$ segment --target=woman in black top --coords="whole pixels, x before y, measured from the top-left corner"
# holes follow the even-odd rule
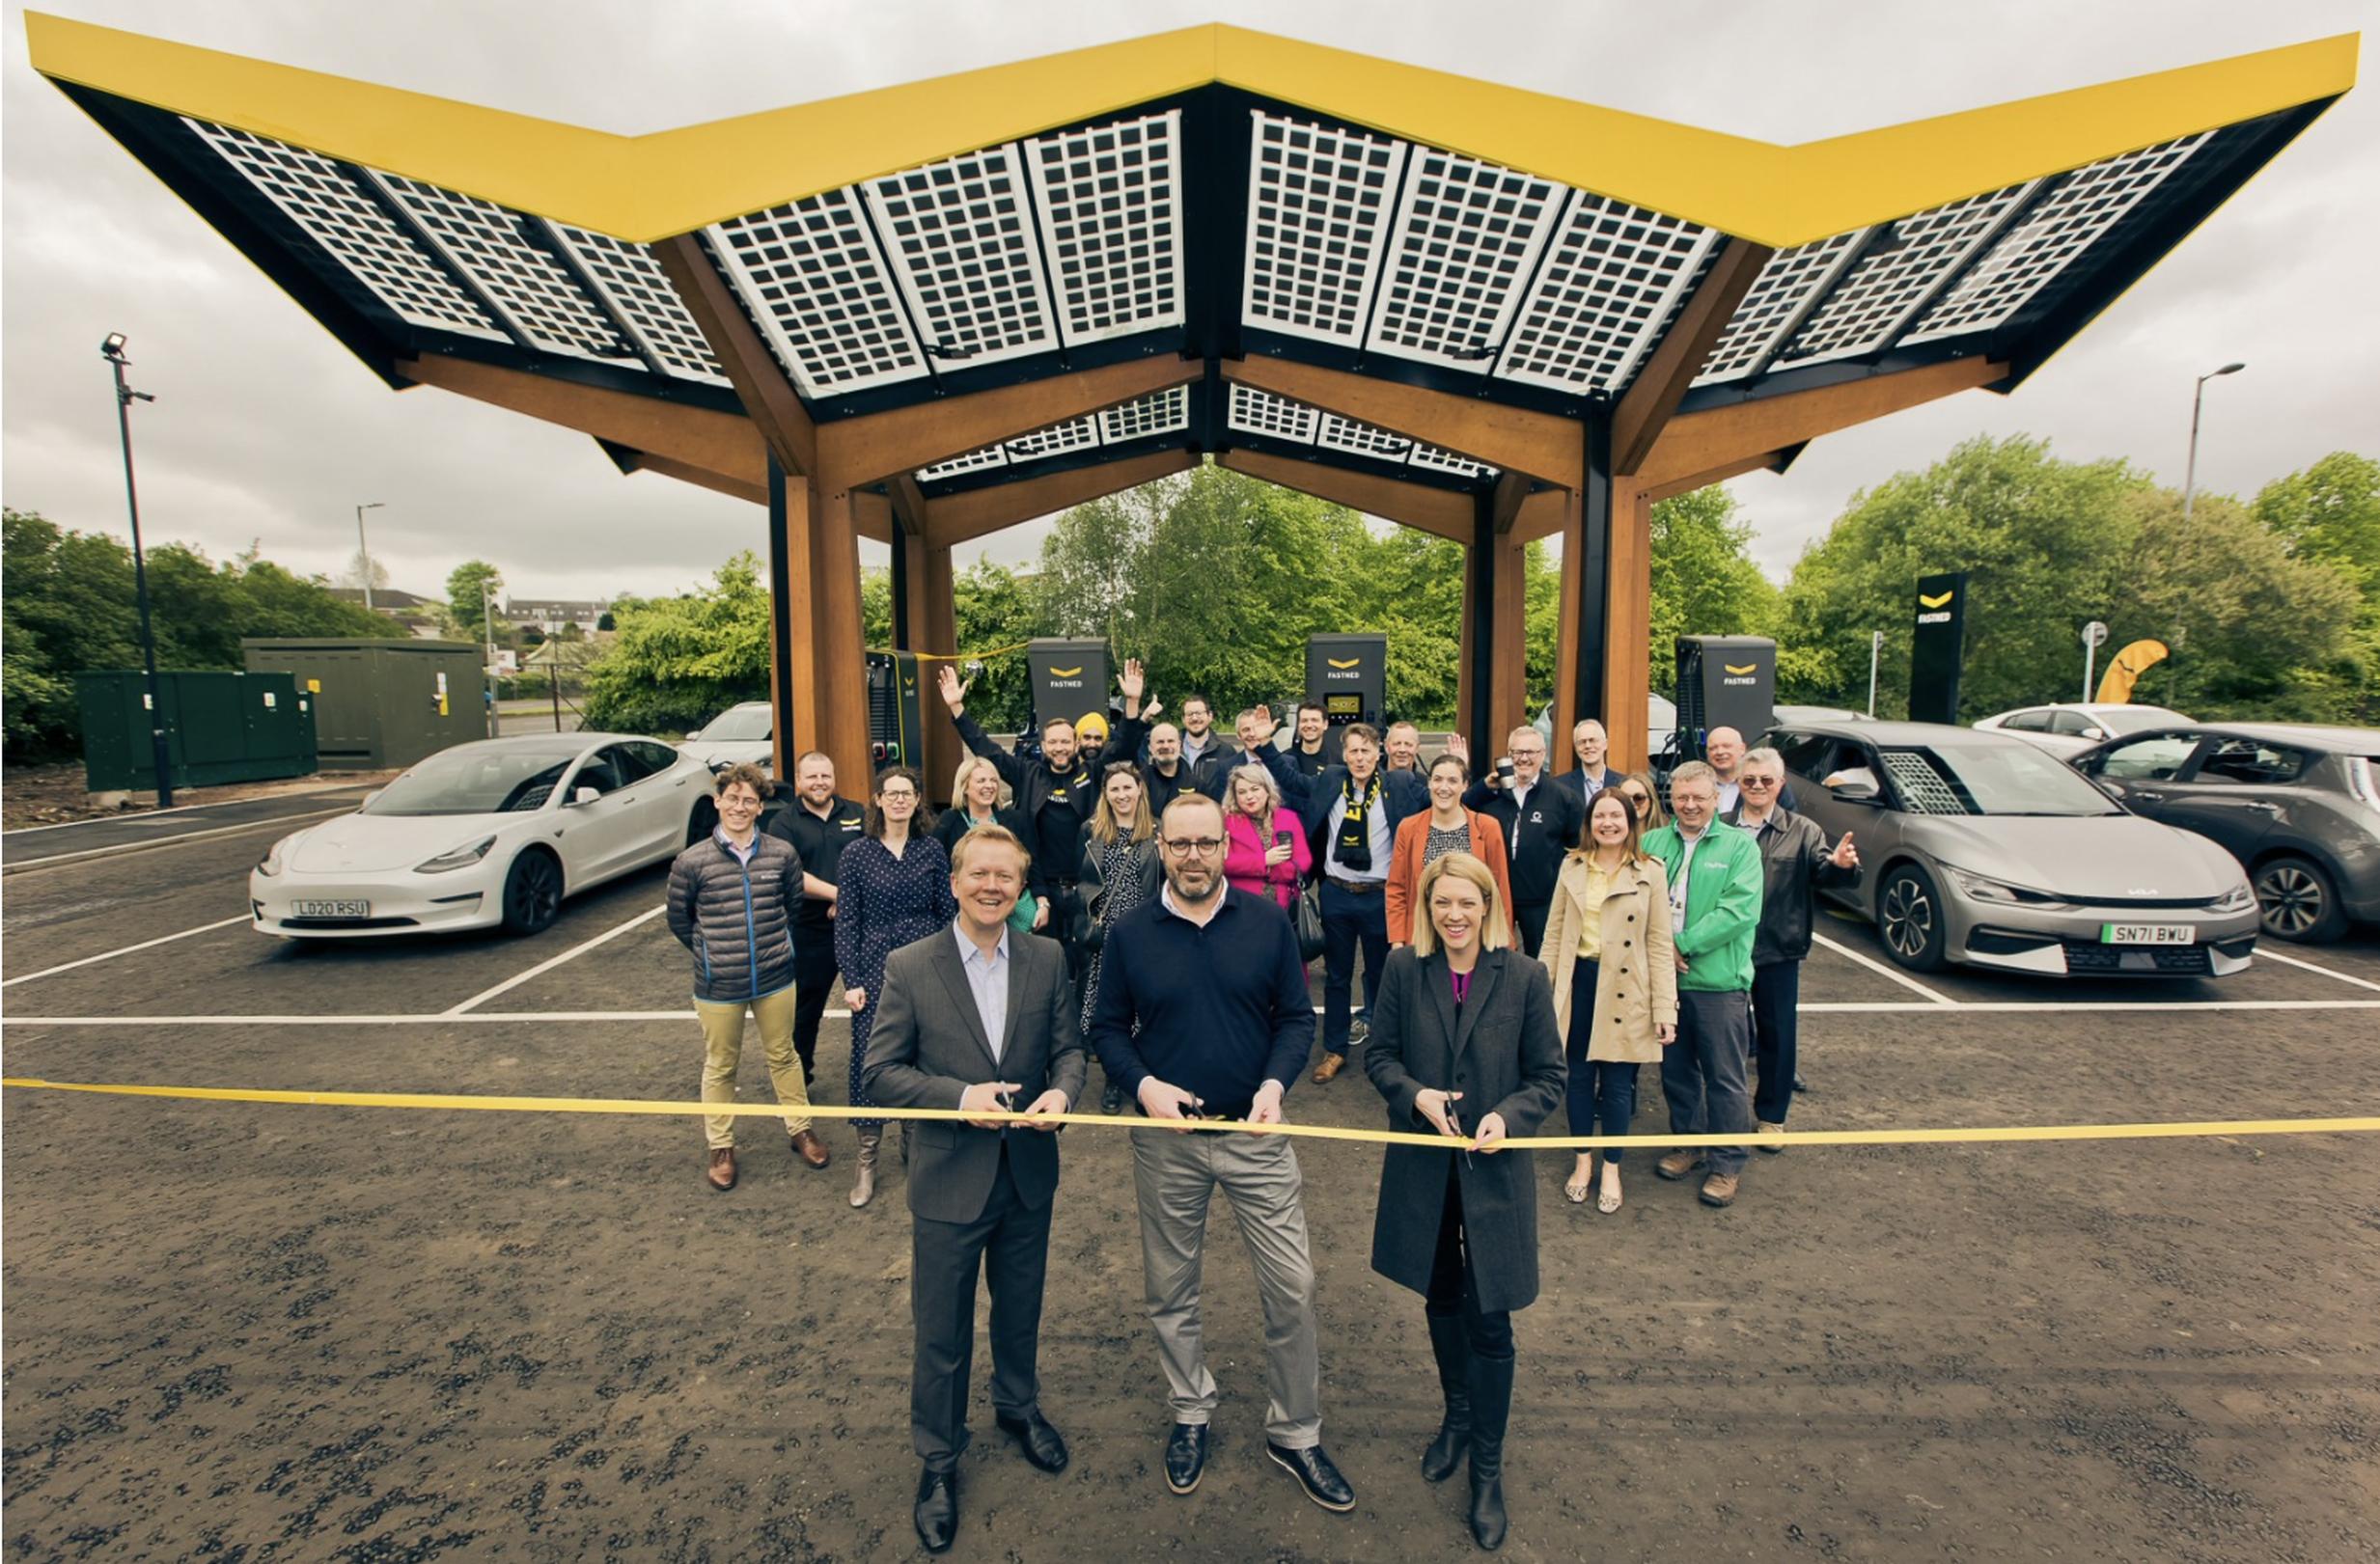
[[[971,755],[962,761],[955,776],[950,806],[935,818],[931,834],[955,861],[957,839],[979,825],[997,824],[1016,835],[1020,845],[1029,843],[1033,835],[1022,811],[1013,807],[1013,792],[990,761]],[[1034,897],[1033,931],[1050,934],[1048,901],[1044,886],[1042,864],[1029,856],[1025,889]]]
[[[1533,1135],[1564,1101],[1566,1074],[1546,969],[1511,947],[1511,923],[1488,866],[1468,853],[1450,853],[1429,864],[1419,882],[1413,943],[1389,957],[1363,1067],[1388,1102],[1388,1127],[1398,1132],[1435,1132],[1462,1143],[1461,1151],[1398,1145],[1385,1147],[1371,1257],[1375,1272],[1425,1296],[1426,1323],[1445,1398],[1443,1425],[1421,1458],[1425,1480],[1443,1481],[1469,1451],[1472,1535],[1484,1550],[1500,1548],[1508,1526],[1501,1486],[1502,1453],[1514,1376],[1510,1313],[1533,1303],[1538,1290],[1534,1154],[1501,1149],[1508,1137]]]
[[[1138,766],[1119,760],[1103,767],[1100,795],[1093,816],[1083,825],[1079,881],[1082,919],[1075,942],[1087,952],[1081,986],[1081,1024],[1087,1031],[1094,1012],[1099,986],[1105,932],[1129,912],[1156,897],[1159,876],[1154,821],[1148,807],[1148,794]],[[1102,1092],[1102,1112],[1121,1113],[1125,1102],[1120,1084],[1110,1076]]]

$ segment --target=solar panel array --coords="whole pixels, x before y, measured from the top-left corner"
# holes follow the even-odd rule
[[[942,372],[1187,326],[1186,121],[1176,107],[1002,143],[720,222],[702,231],[706,250],[799,393],[812,400],[931,380]],[[1718,230],[1462,154],[1281,109],[1250,108],[1238,310],[1247,328],[1496,383],[1605,399],[1624,393],[1727,242]],[[647,247],[393,173],[357,167],[245,130],[186,119],[198,138],[393,315],[412,326],[713,385],[727,384],[711,346]],[[2181,138],[1782,251],[1769,259],[1699,370],[1696,385],[1740,383],[1767,372],[2001,330],[2091,265],[2147,202],[2220,133]],[[1471,458],[1234,385],[1227,406],[1230,430],[1481,481],[1495,473]],[[1179,389],[948,460],[922,476],[942,478],[1188,430],[1191,397]]]

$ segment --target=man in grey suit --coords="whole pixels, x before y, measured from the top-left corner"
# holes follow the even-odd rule
[[[924,1466],[913,1514],[918,1533],[930,1553],[948,1550],[956,1531],[955,1462],[965,1446],[977,1275],[982,1269],[991,1294],[992,1393],[997,1421],[1036,1468],[1055,1473],[1067,1465],[1067,1447],[1038,1407],[1038,1339],[1059,1159],[1052,1124],[1028,1118],[915,1121],[907,1189],[913,1217],[913,1441]],[[900,948],[889,958],[864,1066],[865,1091],[886,1107],[1055,1114],[1066,1112],[1083,1091],[1088,1066],[1063,947],[1051,940],[1011,931],[1007,921],[1025,884],[1030,855],[1010,831],[984,825],[963,836],[953,852],[952,882],[960,911],[952,928]]]

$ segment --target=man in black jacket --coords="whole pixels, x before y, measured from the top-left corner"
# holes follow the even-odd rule
[[[829,1154],[813,1130],[805,1080],[793,1048],[795,945],[790,908],[802,899],[803,866],[789,843],[756,830],[767,779],[754,764],[742,763],[724,769],[715,784],[719,822],[710,836],[686,847],[673,863],[666,891],[666,919],[672,934],[695,955],[695,1004],[706,1043],[701,1093],[705,1102],[733,1103],[747,1009],[759,1025],[769,1070],[794,1154],[814,1169],[828,1166]],[[737,1180],[732,1113],[705,1117],[708,1153],[707,1180],[714,1191],[732,1191]]]
[[[1103,755],[1136,758],[1148,730],[1140,717],[1146,675],[1138,659],[1127,659],[1119,680],[1124,714],[1101,746],[1087,755],[1079,752],[1075,726],[1061,716],[1041,722],[1039,754],[1031,759],[1008,753],[964,712],[965,687],[953,664],[940,665],[939,691],[961,736],[973,754],[990,760],[1012,789],[1015,808],[1033,832],[1026,841],[1048,890],[1052,915],[1045,928],[1067,944],[1070,973],[1079,979],[1082,954],[1065,935],[1070,926],[1079,872],[1080,828],[1096,811],[1098,762]]]
[[[1217,776],[1223,775],[1236,760],[1238,750],[1233,741],[1213,729],[1213,704],[1204,694],[1193,694],[1183,700],[1181,709],[1181,755],[1184,762],[1194,768],[1212,763]]]
[[[1572,741],[1578,764],[1575,769],[1561,774],[1555,779],[1556,784],[1579,797],[1583,810],[1603,788],[1618,785],[1623,779],[1622,774],[1607,765],[1608,735],[1601,722],[1591,717],[1582,719],[1573,726]]]
[[[1381,772],[1379,734],[1366,723],[1338,728],[1344,761],[1309,778],[1295,753],[1277,751],[1269,742],[1272,724],[1268,711],[1258,719],[1255,751],[1280,786],[1285,799],[1305,822],[1320,889],[1318,897],[1325,939],[1325,1017],[1322,1056],[1312,1079],[1326,1084],[1342,1069],[1354,1035],[1350,1005],[1356,953],[1360,945],[1364,958],[1365,1016],[1368,1021],[1388,957],[1385,890],[1397,829],[1406,816],[1430,808],[1425,784],[1415,774]]]
[[[1342,761],[1343,729],[1330,726],[1325,706],[1318,702],[1307,700],[1297,707],[1294,738],[1287,753],[1302,775],[1311,778],[1317,777]]]
[[[1182,733],[1173,724],[1160,722],[1148,729],[1148,761],[1143,771],[1148,796],[1148,807],[1152,816],[1161,816],[1165,807],[1183,791],[1196,791],[1222,802],[1224,772],[1230,761],[1216,755],[1210,746],[1207,759],[1194,765],[1186,756]]]
[[[1798,993],[1801,965],[1811,948],[1817,889],[1855,886],[1862,875],[1850,832],[1830,847],[1816,823],[1778,803],[1785,773],[1780,753],[1764,746],[1746,754],[1737,771],[1742,802],[1729,821],[1755,836],[1760,849],[1764,879],[1762,912],[1754,946],[1752,1002],[1757,1080],[1753,1108],[1759,1124],[1758,1149],[1774,1155],[1785,1148],[1771,1138],[1782,1134],[1795,1085],[1798,1049]]]
[[[793,1042],[806,1083],[815,1078],[816,1044],[824,1011],[838,989],[833,922],[840,857],[847,845],[865,835],[865,805],[838,795],[835,761],[820,751],[802,754],[795,762],[795,803],[769,822],[769,833],[789,842],[802,863],[805,892],[793,916],[795,948]]]
[[[1465,807],[1494,817],[1502,828],[1508,854],[1517,940],[1528,954],[1537,954],[1564,857],[1581,838],[1586,812],[1579,792],[1554,783],[1545,774],[1546,741],[1532,725],[1515,727],[1508,736],[1508,754],[1513,767],[1508,784],[1496,767],[1484,766],[1462,801]],[[1468,759],[1467,747],[1458,739],[1450,743],[1450,752]]]

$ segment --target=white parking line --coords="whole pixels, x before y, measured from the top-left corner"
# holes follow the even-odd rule
[[[36,972],[10,977],[0,982],[2,988],[110,960],[114,958],[233,925],[251,921],[250,914],[243,913],[230,918]]]
[[[13,876],[100,857],[158,851],[197,841],[277,828],[291,829],[305,822],[354,812],[351,809],[343,808],[182,833],[154,839],[131,841],[0,864],[0,874]]]
[[[152,820],[197,810],[227,809],[255,800],[217,800],[161,809],[154,809],[10,829],[0,833],[0,839],[12,839],[26,835],[112,823],[146,823]],[[278,797],[302,797],[310,794],[367,789],[375,784],[356,782],[335,782],[317,786],[283,790]]]
[[[443,1013],[443,1018],[459,1017],[475,1009],[483,1003],[539,976],[662,915],[667,910],[665,904],[656,906],[603,933],[469,998]]]
[[[2283,954],[2273,949],[2266,944],[2260,944],[2255,954],[2260,957],[2329,976],[2366,989],[2380,992],[2380,982],[2376,982],[2306,960]]]
[[[288,1028],[410,1027],[479,1024],[562,1024],[686,1022],[696,1019],[691,1007],[680,1009],[450,1013],[385,1015],[333,1015],[57,1016],[7,1017],[7,1025],[17,1028],[284,1027]],[[1963,1002],[1953,1006],[1965,1013],[2022,1013],[2167,1014],[2178,1011],[2380,1011],[2380,998],[2323,1000],[2077,1002]],[[1941,1005],[1919,1002],[1842,1002],[1804,1003],[1802,1014],[1915,1014],[1939,1016]]]
[[[1956,1007],[1961,1003],[1888,966],[1821,934],[1813,934],[1814,942],[1850,959],[1856,963],[1927,998],[1936,1005]],[[1805,1011],[1813,1006],[1803,1005]]]

